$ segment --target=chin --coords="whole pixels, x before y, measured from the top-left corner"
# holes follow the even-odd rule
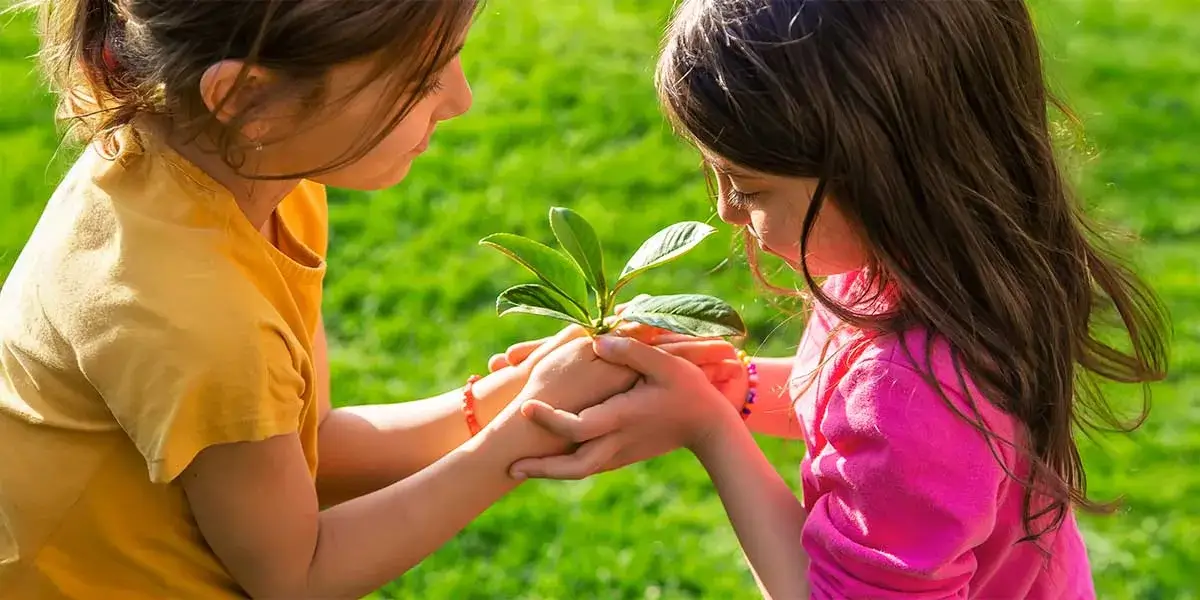
[[[411,169],[411,162],[407,162],[390,172],[368,191],[377,191],[393,187],[401,183],[407,176]]]
[[[402,164],[372,177],[364,177],[352,173],[338,172],[312,178],[317,182],[332,187],[360,191],[380,191],[396,186],[406,178],[411,168],[411,161],[407,161]]]
[[[855,265],[827,262],[811,258],[808,261],[809,274],[814,278],[820,278],[840,275],[860,269],[866,265]],[[802,273],[802,269],[799,263],[788,260],[789,263],[797,273]]]

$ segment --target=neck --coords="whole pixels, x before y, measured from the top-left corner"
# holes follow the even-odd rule
[[[262,230],[280,203],[299,184],[299,180],[260,180],[247,177],[231,167],[216,152],[205,152],[194,143],[179,143],[173,140],[169,143],[173,149],[184,158],[191,162],[230,193],[250,223],[257,229]],[[257,152],[249,151],[243,172],[253,172],[261,169],[263,165]]]

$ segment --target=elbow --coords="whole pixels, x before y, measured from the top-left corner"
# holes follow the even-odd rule
[[[238,582],[246,596],[258,600],[306,599],[348,597],[343,594],[332,594],[324,592],[314,585],[313,570],[307,564],[291,566],[276,565],[274,569],[263,570],[246,577],[239,578]]]
[[[321,582],[316,576],[317,572],[316,551],[298,549],[287,556],[275,555],[274,560],[248,568],[243,564],[240,569],[233,565],[227,565],[247,597],[259,600],[290,600],[349,597],[348,594],[322,589]]]

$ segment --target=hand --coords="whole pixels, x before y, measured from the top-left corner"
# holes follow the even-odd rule
[[[490,372],[494,372],[506,367],[514,367],[522,364],[530,358],[543,344],[556,338],[557,336],[519,342],[509,347],[505,353],[492,355],[489,360],[488,367]],[[612,333],[637,339],[646,343],[652,343],[658,336],[671,333],[665,330],[643,324],[627,322],[619,325]],[[624,303],[615,307],[615,313],[619,316],[629,303]],[[582,335],[583,329],[577,326],[573,326]]]
[[[593,341],[589,338],[577,338],[568,340],[545,354],[532,369],[529,380],[517,398],[524,399],[540,398],[544,404],[572,412],[579,412],[631,388],[639,376],[635,371],[622,365],[610,363],[598,358],[593,349]],[[544,344],[535,354],[543,353]]]
[[[512,399],[520,389],[524,387],[531,375],[532,371],[541,360],[563,345],[573,340],[586,337],[586,332],[583,327],[576,325],[570,325],[553,336],[538,340],[536,345],[529,342],[520,343],[521,349],[520,360],[509,363],[498,364],[495,359],[505,355],[495,355],[489,362],[489,373],[496,373],[510,367],[511,369],[501,387],[507,390],[511,390],[508,397]],[[492,378],[488,377],[484,381]]]
[[[482,432],[481,439],[490,440],[494,447],[517,453],[514,457],[547,456],[559,455],[571,450],[571,442],[536,424],[520,414],[523,401],[533,398],[544,399],[539,404],[561,408],[568,411],[578,412],[631,388],[638,376],[632,369],[602,361],[595,355],[590,338],[568,340],[549,351],[537,362],[523,388],[514,394],[517,400],[507,404]],[[508,368],[500,372],[516,370]]]
[[[711,385],[721,392],[733,407],[740,411],[744,404],[749,388],[748,374],[745,366],[738,357],[738,349],[727,341],[719,338],[696,338],[672,333],[658,336],[652,344],[670,354],[688,361],[699,367]]]
[[[540,458],[528,458],[515,462],[510,471],[514,478],[579,479],[657,456],[681,447],[697,451],[708,446],[724,426],[743,426],[737,412],[721,392],[710,384],[701,367],[666,351],[628,338],[605,336],[597,340],[596,349],[598,357],[614,364],[625,365],[642,374],[642,380],[632,388],[576,415],[536,401],[525,402],[521,407],[521,413],[549,431],[582,445],[572,454]]]
[[[521,366],[527,361],[546,343],[555,340],[557,336],[519,342],[511,346],[503,353],[494,355],[489,359],[488,366],[490,372],[494,372],[507,367]],[[645,343],[655,343],[659,336],[668,335],[673,336],[677,335],[661,329],[646,325],[635,323],[624,323],[615,329],[612,334],[636,339]],[[584,330],[577,326],[572,326],[579,329],[580,336]]]
[[[744,365],[737,355],[739,349],[721,338],[698,338],[674,333],[648,326],[632,323],[614,333],[654,345],[673,355],[680,357],[700,367],[708,381],[721,392],[735,409],[741,410],[748,391],[748,375]],[[523,365],[535,351],[542,355],[541,347],[554,337],[517,343],[510,347],[506,353],[493,356],[488,367],[494,371],[509,366]]]

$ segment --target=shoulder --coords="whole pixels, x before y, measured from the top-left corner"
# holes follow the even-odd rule
[[[827,442],[827,456],[814,458],[815,469],[838,469],[837,461],[850,460],[849,475],[864,485],[884,485],[917,496],[950,493],[955,486],[968,485],[974,501],[994,503],[1007,486],[1008,473],[1019,470],[1019,429],[1014,418],[1000,410],[974,385],[969,374],[959,369],[948,346],[920,331],[878,338],[865,344],[856,357],[849,360],[841,377],[832,383],[816,427]]]
[[[990,431],[1002,439],[1012,441],[1016,432],[1015,421],[979,388],[951,346],[942,338],[924,329],[916,328],[902,333],[878,336],[866,342],[852,362],[838,387],[839,393],[856,397],[883,416],[916,419],[959,436],[974,437],[981,432],[969,421],[982,421]]]
[[[134,287],[116,285],[95,290],[95,298],[89,305],[55,315],[59,332],[75,351],[79,367],[102,395],[143,390],[148,393],[161,393],[193,386],[247,393],[264,389],[267,382],[298,383],[304,349],[286,333],[266,306],[253,301],[203,288],[170,291],[159,288],[140,287],[144,293],[133,293]]]
[[[199,186],[187,186],[165,161],[133,152],[109,161],[88,151],[59,188],[21,258],[27,266],[20,273],[22,294],[32,298],[59,332],[72,345],[85,348],[131,336],[141,339],[145,348],[166,358],[194,349],[228,348],[221,356],[228,356],[231,351],[269,330],[276,312],[256,284],[255,268],[268,262],[252,235],[222,223],[223,214],[207,205],[218,201]]]

